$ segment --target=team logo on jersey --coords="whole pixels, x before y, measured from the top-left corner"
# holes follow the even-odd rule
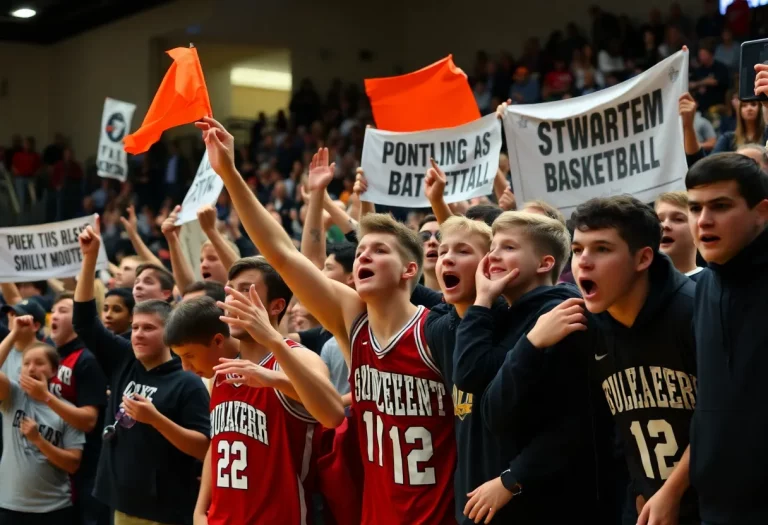
[[[460,420],[464,420],[465,416],[472,413],[473,398],[473,394],[464,392],[458,389],[454,385],[452,392],[452,397],[455,409],[455,414]]]
[[[228,380],[233,379],[235,380],[240,379],[243,377],[236,374],[227,374],[220,382],[219,379],[221,377],[218,373],[215,378],[216,382],[215,385],[218,386],[225,383]],[[232,386],[236,388],[242,387],[244,383],[228,383]]]

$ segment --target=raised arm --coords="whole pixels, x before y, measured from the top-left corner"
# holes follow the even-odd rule
[[[131,243],[136,253],[146,261],[161,267],[163,267],[163,263],[149,248],[142,239],[138,231],[138,222],[133,204],[127,207],[128,218],[120,216],[120,221],[129,237]]]
[[[433,212],[440,225],[453,215],[450,209],[444,199],[444,194],[446,183],[446,175],[432,158],[430,160],[432,167],[428,169],[424,179],[425,189],[425,193],[432,207]]]
[[[3,298],[8,305],[14,305],[20,303],[23,299],[15,283],[0,283],[0,291],[2,294]]]
[[[255,286],[251,286],[248,296],[231,289],[227,289],[233,300],[227,303],[219,303],[219,306],[225,309],[227,316],[221,318],[228,324],[246,330],[254,340],[270,349],[296,392],[298,399],[311,415],[325,427],[332,428],[339,426],[345,417],[343,404],[340,396],[330,381],[328,368],[317,354],[303,347],[290,347],[285,341],[282,336],[271,324],[269,316],[256,291]],[[244,360],[230,360],[224,365],[220,365],[215,368],[219,375],[235,374],[239,376],[247,376],[240,370],[254,365]]]
[[[216,252],[224,267],[229,269],[240,257],[221,234],[217,227],[217,218],[216,209],[210,205],[204,205],[198,210],[197,215],[201,228],[212,244]]]
[[[364,216],[370,213],[375,213],[375,204],[371,202],[362,199],[362,194],[367,191],[367,181],[363,169],[358,167],[356,171],[356,181],[352,191],[361,196],[360,215],[357,217],[352,217],[359,221]]]
[[[284,229],[259,202],[235,168],[234,161],[234,139],[217,121],[206,117],[196,125],[204,130],[204,138],[212,167],[222,178],[248,234],[260,252],[283,278],[296,296],[319,321],[325,327],[335,335],[342,349],[349,359],[349,337],[346,329],[364,309],[364,305],[355,291],[325,277],[320,270],[298,252]]]
[[[9,333],[0,343],[0,368],[2,367],[13,348],[18,336],[18,331],[22,326],[32,327],[34,322],[33,318],[29,315],[12,317],[9,326]]]
[[[323,269],[326,257],[326,234],[323,224],[323,203],[327,185],[333,176],[335,169],[335,163],[324,167],[320,177],[316,172],[314,177],[310,177],[307,184],[309,192],[306,217],[301,240],[301,253],[314,264],[316,268]],[[310,174],[313,169],[317,172],[316,154],[310,165]]]
[[[324,210],[328,212],[331,217],[332,222],[341,229],[342,233],[347,234],[353,231],[357,231],[359,224],[351,215],[334,203],[327,191],[324,193],[323,206]],[[349,198],[354,200],[359,208],[360,201],[355,194]],[[359,210],[357,214],[359,215]]]
[[[83,257],[81,271],[74,294],[73,319],[74,330],[92,352],[107,375],[111,375],[115,367],[123,360],[133,357],[132,347],[130,341],[111,332],[103,326],[96,308],[94,297],[94,290],[95,272],[101,240],[99,233],[99,223],[98,218],[95,227],[88,226],[81,233],[78,239]]]
[[[177,205],[163,222],[161,226],[161,230],[167,241],[170,253],[172,271],[176,285],[182,293],[195,281],[193,269],[184,254],[179,236],[180,226],[175,225],[178,219],[178,215],[181,211],[181,206]]]

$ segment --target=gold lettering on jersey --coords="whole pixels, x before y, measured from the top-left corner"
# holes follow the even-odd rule
[[[227,401],[219,404],[212,410],[210,415],[211,423],[211,439],[220,433],[229,432],[234,432],[244,435],[268,445],[267,420],[266,416],[263,412],[248,404],[241,401]]]
[[[609,408],[612,414],[647,408],[665,408],[691,410],[695,410],[697,381],[696,377],[685,372],[666,368],[653,366],[649,367],[640,366],[625,369],[614,374],[603,381],[602,386]]]
[[[454,405],[455,416],[462,420],[466,417],[465,416],[472,413],[473,398],[473,394],[464,392],[458,389],[454,384],[452,391],[452,397]]]
[[[354,371],[354,393],[356,402],[365,401],[372,401],[381,413],[400,416],[432,416],[435,406],[439,416],[445,416],[445,409],[443,397],[446,393],[444,383],[403,374],[380,371],[367,365],[363,365]]]

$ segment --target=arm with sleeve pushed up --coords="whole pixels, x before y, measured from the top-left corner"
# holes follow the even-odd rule
[[[167,242],[170,254],[172,275],[179,291],[183,294],[190,285],[195,281],[194,272],[190,263],[184,254],[180,238],[180,231],[181,227],[175,224],[181,211],[181,206],[177,205],[163,222],[161,226],[161,230]]]
[[[212,167],[222,178],[245,229],[259,251],[281,276],[297,298],[320,323],[335,335],[346,360],[350,361],[349,336],[347,326],[351,326],[354,320],[366,307],[355,291],[343,284],[328,279],[312,262],[298,252],[291,239],[281,224],[277,222],[258,200],[236,169],[234,163],[234,138],[215,120],[205,117],[198,125],[203,131]]]

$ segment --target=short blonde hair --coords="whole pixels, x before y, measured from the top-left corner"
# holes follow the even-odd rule
[[[239,248],[232,242],[226,239],[224,240],[230,248],[234,251],[238,258],[241,258],[241,254]],[[216,251],[215,247],[210,240],[206,240],[201,246],[201,254],[205,247],[210,246]],[[218,251],[217,254],[218,256]]]
[[[509,211],[501,214],[493,224],[492,231],[494,236],[499,232],[517,228],[522,229],[525,235],[534,242],[535,248],[540,255],[550,255],[554,257],[555,261],[551,274],[553,284],[557,281],[570,254],[571,237],[564,223],[544,215],[522,211]]]
[[[541,210],[545,216],[558,221],[565,225],[566,225],[566,221],[564,216],[558,209],[553,206],[542,200],[533,200],[525,203],[523,210],[524,211],[530,208],[537,208]]]
[[[656,200],[655,205],[657,205],[662,202],[664,202],[683,209],[688,210],[688,203],[689,201],[687,193],[683,191],[674,191],[670,192],[666,192],[659,195]]]
[[[368,234],[377,233],[388,234],[394,236],[396,240],[396,246],[403,262],[415,262],[418,266],[418,270],[416,275],[411,282],[411,289],[415,289],[420,279],[423,268],[423,261],[424,255],[423,248],[423,244],[417,232],[413,231],[404,224],[397,221],[389,214],[377,213],[372,213],[363,216],[359,222],[359,238],[361,242],[363,237]]]
[[[446,221],[441,224],[440,229],[441,239],[448,235],[457,233],[469,236],[473,235],[481,239],[487,252],[490,248],[492,237],[492,229],[485,222],[469,219],[463,216],[451,216]]]

